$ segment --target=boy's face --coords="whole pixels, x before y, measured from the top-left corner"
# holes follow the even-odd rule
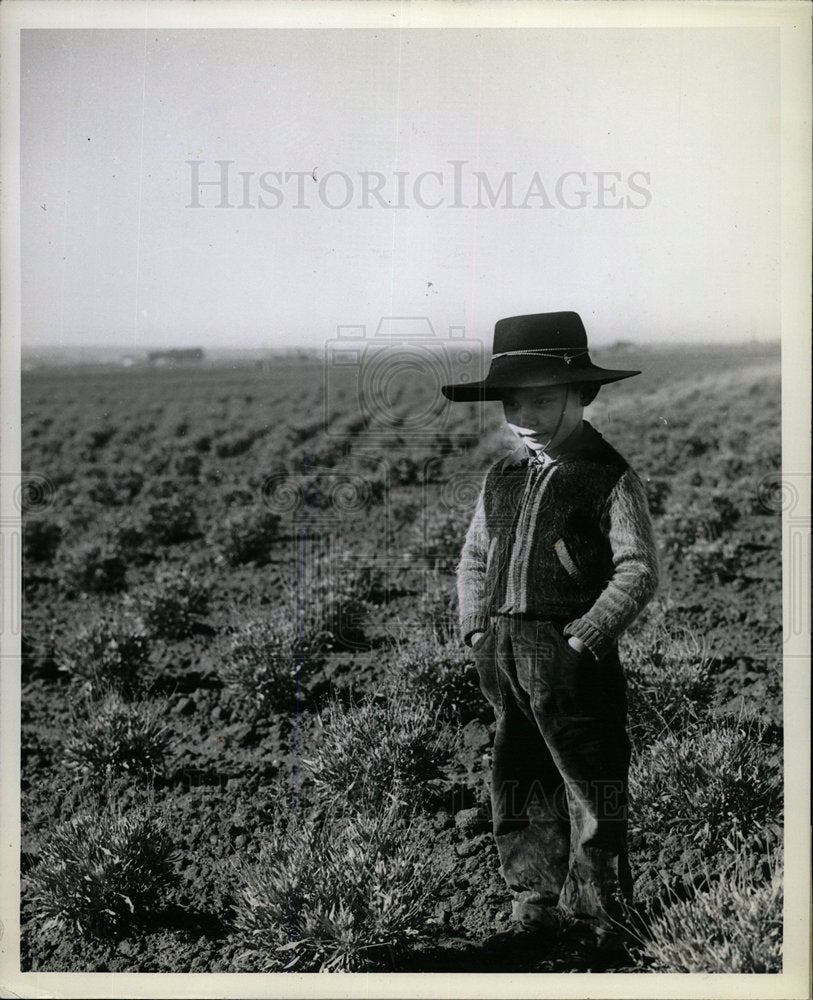
[[[535,451],[539,451],[554,448],[572,433],[583,417],[583,406],[580,401],[580,394],[578,385],[566,385],[539,387],[522,387],[507,389],[502,393],[504,415],[510,429],[522,442]]]

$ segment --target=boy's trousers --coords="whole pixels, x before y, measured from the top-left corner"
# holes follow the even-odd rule
[[[606,927],[619,917],[620,900],[632,897],[632,883],[627,854],[627,779],[631,747],[626,730],[626,685],[615,645],[599,662],[587,651],[576,653],[562,633],[563,621],[529,619],[519,615],[496,615],[473,649],[481,687],[495,711],[497,725],[493,751],[492,795],[493,827],[504,876],[514,896],[513,918],[525,924],[541,924],[554,906],[571,916],[586,918]]]

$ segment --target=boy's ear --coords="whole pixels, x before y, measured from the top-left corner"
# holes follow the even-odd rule
[[[578,386],[580,405],[585,407],[591,404],[599,393],[600,386],[593,383],[580,383]]]

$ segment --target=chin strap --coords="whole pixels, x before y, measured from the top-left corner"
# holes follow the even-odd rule
[[[562,422],[569,399],[570,384],[566,384],[566,393],[555,428],[548,440],[541,449],[544,453],[547,449],[555,438],[558,432]]]

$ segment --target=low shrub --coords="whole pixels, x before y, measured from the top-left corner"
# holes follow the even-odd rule
[[[454,578],[443,579],[436,571],[425,583],[418,599],[415,617],[419,626],[431,630],[441,642],[448,643],[459,641],[459,626],[458,599]]]
[[[683,561],[698,581],[722,584],[730,582],[738,577],[742,571],[742,546],[735,541],[721,538],[714,539],[698,539],[683,553]]]
[[[24,523],[23,544],[23,562],[49,563],[53,560],[63,536],[63,526],[57,521],[46,518],[27,518]]]
[[[235,457],[250,451],[255,441],[266,433],[265,429],[253,429],[249,431],[222,435],[214,444],[214,451],[216,456],[222,458]]]
[[[266,617],[241,621],[225,644],[218,666],[218,673],[229,696],[245,717],[258,718],[271,712],[295,710],[302,690],[306,690],[309,678],[323,665],[326,645],[330,637],[324,633],[308,633],[294,616],[281,609],[272,612]]]
[[[197,480],[200,475],[202,467],[202,458],[198,452],[191,450],[185,450],[174,454],[172,462],[172,469],[175,475],[193,480]]]
[[[444,642],[433,633],[410,632],[399,642],[389,677],[391,687],[402,692],[409,698],[415,696],[428,700],[444,717],[463,724],[490,711],[481,691],[471,652],[457,640]]]
[[[146,500],[138,513],[138,521],[141,532],[147,540],[159,545],[167,545],[179,543],[198,536],[199,530],[196,513],[192,503],[192,498],[182,493],[171,492],[167,495],[154,495]]]
[[[361,645],[365,642],[364,626],[370,614],[372,602],[380,587],[384,586],[382,574],[373,567],[358,566],[357,556],[349,552],[337,553],[311,550],[303,552],[303,558],[297,565],[298,579],[284,581],[283,586],[285,605],[302,624],[305,634],[328,633],[331,647],[348,648]]]
[[[105,538],[92,538],[72,546],[62,549],[58,558],[57,568],[57,576],[61,587],[67,596],[75,596],[82,593],[110,593],[122,590],[126,587],[127,562],[123,550],[115,542]]]
[[[628,687],[630,729],[633,736],[650,741],[671,729],[680,730],[701,718],[714,698],[714,687],[710,656],[702,638],[687,628],[667,627],[657,621],[651,621],[634,635],[625,639],[624,664]]]
[[[125,614],[110,614],[92,618],[63,640],[57,652],[58,668],[71,679],[84,684],[92,693],[112,689],[127,697],[148,689],[154,678],[150,663],[151,644],[142,624]]]
[[[406,551],[409,557],[415,560],[422,560],[435,569],[453,569],[459,560],[472,512],[463,510],[450,510],[433,507],[423,510],[423,515],[413,525],[406,544]]]
[[[106,424],[101,425],[84,430],[76,443],[78,448],[81,449],[83,460],[87,461],[95,459],[97,450],[107,445],[116,433],[117,427]]]
[[[250,508],[231,511],[213,527],[208,537],[209,544],[229,566],[234,566],[250,563],[258,565],[267,564],[270,560],[272,543],[278,538],[280,520],[277,516],[265,510]]]
[[[392,797],[415,803],[428,800],[438,789],[454,750],[454,735],[447,723],[441,722],[428,699],[417,695],[408,696],[392,692],[381,700],[369,695],[359,704],[346,707],[335,700],[322,715],[323,737],[311,747],[303,763],[311,774],[318,793],[327,801],[335,798],[372,807],[380,805]]]
[[[654,852],[658,871],[669,871],[677,877],[690,874],[700,864],[724,852],[729,840],[752,837],[782,816],[782,768],[777,749],[768,743],[766,730],[759,722],[742,718],[726,717],[697,723],[680,733],[669,733],[641,749],[630,770],[631,818],[630,832],[633,848]]]
[[[151,806],[137,806],[127,815],[122,815],[114,804],[91,801],[87,807],[56,827],[44,841],[39,862],[27,875],[28,892],[44,929],[52,925],[83,935],[101,937],[120,936],[164,905],[176,881],[174,870],[175,852],[165,823]]]
[[[666,511],[659,526],[659,533],[662,538],[666,555],[673,559],[681,559],[688,550],[699,541],[712,542],[727,536],[741,518],[739,509],[725,492],[707,492],[699,495],[673,496],[670,509]]]
[[[92,702],[85,705],[84,717],[74,720],[74,734],[64,743],[63,760],[66,767],[92,782],[98,784],[122,775],[150,780],[161,771],[170,743],[170,738],[165,722],[165,707],[149,701],[130,702],[123,700],[118,693],[110,693],[100,702]]]
[[[194,451],[200,454],[211,452],[212,435],[208,433],[202,432],[191,437],[189,442]]]
[[[353,972],[392,967],[406,948],[435,937],[432,919],[440,888],[448,876],[431,852],[432,834],[425,820],[408,814],[400,805],[390,802],[384,809],[335,817],[322,825],[299,823],[280,812],[256,863],[242,873],[234,921],[247,947],[239,963],[252,971]]]
[[[767,880],[754,878],[749,858],[742,853],[735,855],[731,864],[709,885],[684,900],[676,900],[648,924],[641,948],[641,956],[654,972],[724,974],[764,974],[782,972],[783,908],[783,878],[780,849],[770,860],[771,871]]]
[[[665,508],[665,504],[671,492],[671,487],[668,481],[664,479],[657,478],[655,479],[647,479],[644,483],[647,497],[649,512],[653,517],[663,515]]]
[[[182,639],[192,635],[201,624],[209,609],[210,591],[207,585],[192,578],[187,571],[161,567],[156,574],[154,583],[145,587],[132,597],[131,603],[150,636],[170,640]]]
[[[85,473],[84,484],[87,498],[95,503],[105,506],[122,506],[130,503],[142,489],[144,482],[143,476],[139,471],[127,468],[121,469],[112,464],[121,460],[120,456],[111,456],[109,466],[88,468]]]
[[[130,565],[144,565],[160,554],[145,534],[143,520],[132,507],[118,508],[106,516],[101,523],[105,536],[122,555]]]

